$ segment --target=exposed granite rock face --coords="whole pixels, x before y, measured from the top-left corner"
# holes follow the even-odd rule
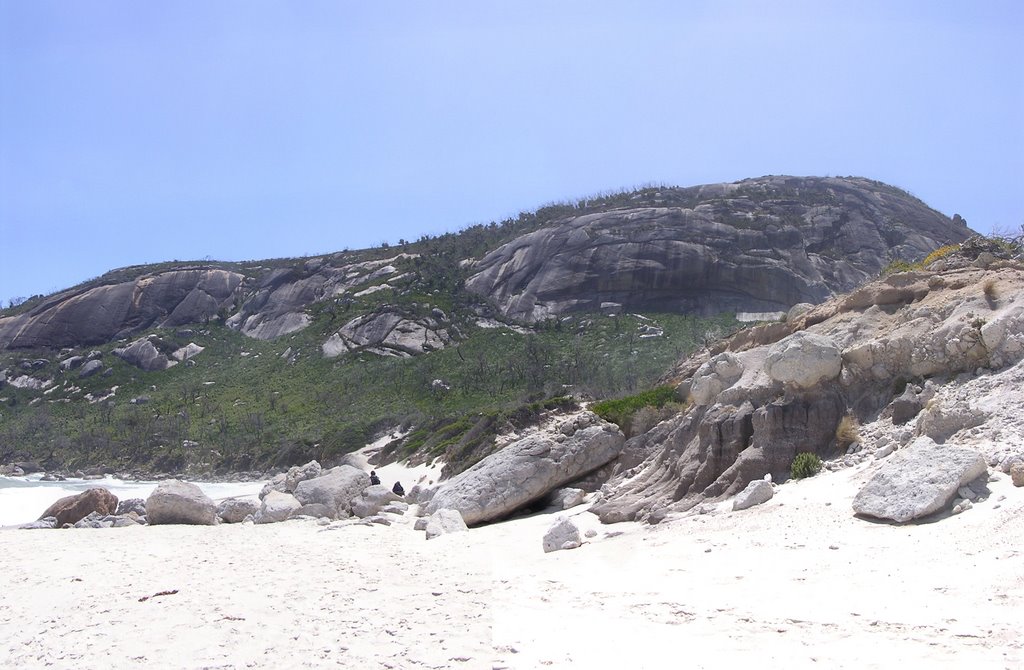
[[[311,321],[306,309],[312,302],[349,293],[359,295],[387,286],[376,282],[397,278],[398,270],[393,264],[416,256],[407,254],[400,254],[391,258],[333,265],[323,258],[309,258],[301,267],[273,269],[263,275],[254,290],[248,294],[239,311],[228,319],[227,325],[255,339],[268,340],[304,329]],[[367,284],[374,285],[360,291]]]
[[[918,258],[944,243],[965,240],[971,232],[901,191],[866,179],[766,177],[725,184],[663,191],[662,206],[617,210],[571,217],[506,244],[486,256],[466,283],[467,289],[493,300],[505,316],[533,321],[575,310],[598,310],[602,303],[619,303],[623,308],[711,314],[729,311],[760,312],[786,311],[798,303],[818,303],[837,291],[849,290],[878,272],[890,257]]]
[[[155,326],[172,327],[189,323],[203,322],[215,316],[221,307],[230,304],[243,279],[241,274],[221,269],[205,267],[185,267],[175,270],[142,276],[134,280],[77,290],[73,289],[56,294],[25,313],[0,319],[0,348],[55,348],[99,344]]]
[[[379,313],[357,317],[346,324],[322,345],[323,354],[329,358],[354,350],[365,350],[379,355],[405,357],[417,355],[444,348],[452,340],[448,332],[438,320],[432,317],[411,318],[386,310]]]

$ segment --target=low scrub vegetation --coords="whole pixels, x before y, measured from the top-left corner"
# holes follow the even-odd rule
[[[860,425],[856,418],[851,414],[846,414],[841,419],[836,429],[835,435],[838,446],[843,449],[851,445],[860,441]]]
[[[820,472],[822,465],[820,458],[815,453],[806,452],[797,454],[791,465],[791,477],[794,479],[800,479],[810,477]]]
[[[666,385],[656,387],[640,393],[616,399],[602,401],[592,406],[592,410],[600,417],[619,426],[628,437],[644,432],[657,423],[680,410],[678,394],[673,386]]]

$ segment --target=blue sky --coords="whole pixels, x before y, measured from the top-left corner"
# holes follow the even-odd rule
[[[867,176],[901,186],[946,214],[961,213],[976,230],[1019,228],[1024,215],[1024,2],[572,2],[256,2],[64,2],[0,0],[0,300],[61,289],[120,266],[174,259],[251,259],[322,253],[439,233],[502,218],[554,201],[653,182],[689,185],[771,174]]]

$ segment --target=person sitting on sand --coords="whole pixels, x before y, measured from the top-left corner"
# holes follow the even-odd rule
[[[379,485],[381,482],[379,478],[376,474],[375,471],[371,470],[370,475],[370,479],[371,485]]]
[[[405,491],[400,482],[396,481],[393,487],[392,491],[397,495],[404,497]]]

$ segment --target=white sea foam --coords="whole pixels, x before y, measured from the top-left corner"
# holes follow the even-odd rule
[[[108,489],[121,500],[131,498],[147,498],[157,485],[157,481],[127,481],[110,477],[98,480],[68,479],[64,481],[45,482],[40,480],[40,475],[30,475],[26,477],[0,477],[0,526],[14,525],[33,521],[54,502],[65,496],[76,494],[93,487],[102,487]],[[215,502],[229,497],[257,495],[265,482],[195,482]]]

